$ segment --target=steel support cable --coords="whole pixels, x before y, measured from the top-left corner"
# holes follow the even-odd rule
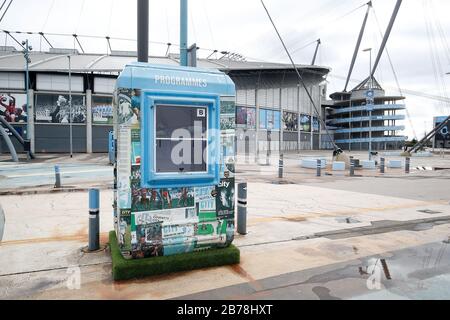
[[[42,31],[43,33],[44,31],[44,30],[47,24],[48,20],[53,8],[55,1],[56,0],[53,0],[49,9],[47,13],[46,20],[45,18],[44,23],[41,29]]]
[[[367,2],[359,6],[340,16],[339,16],[323,25],[321,28],[317,29],[317,33],[328,28],[329,26],[333,26],[334,23],[352,14],[367,5]],[[301,46],[303,47],[299,48],[294,47],[290,54],[292,54],[306,48],[307,47],[312,44],[317,42],[317,38],[316,40],[309,42],[305,45],[306,42],[303,42]],[[299,38],[295,38],[291,41],[295,42],[294,41]],[[277,57],[277,58],[281,56],[281,55]],[[335,0],[332,1],[335,2]]]
[[[0,12],[3,8],[3,7],[5,4],[7,0],[4,0],[1,6],[0,7]]]
[[[274,22],[271,17],[269,12],[265,5],[263,0],[260,0],[263,7],[266,12],[269,19],[280,40],[293,67],[294,68],[297,75],[311,103],[315,110],[316,114],[318,118],[321,122],[324,128],[329,139],[332,143],[335,151],[341,149],[335,144],[334,140],[329,132],[325,122],[323,120],[319,111],[318,110],[314,101],[306,86],[302,76],[300,74],[296,65],[293,60],[291,55],[288,50]]]
[[[447,40],[447,37],[443,28],[442,27],[439,16],[436,13],[436,11],[434,7],[433,2],[431,2],[430,5],[433,16],[433,21],[435,22],[437,30],[439,34],[442,44],[448,63],[450,63],[450,48],[449,44]]]
[[[398,77],[396,72],[388,49],[387,44],[386,43],[385,49],[386,55],[388,59],[396,84],[398,90],[401,96],[404,96],[403,91],[400,85]],[[408,108],[405,108],[405,110],[407,117],[409,123],[413,132],[414,137],[417,141],[417,134],[412,121]],[[376,11],[374,6],[372,6],[373,15],[375,19],[381,38],[383,38],[383,34],[379,21],[377,17]]]
[[[424,15],[426,26],[428,40],[430,52],[430,56],[431,56],[434,73],[436,84],[439,89],[441,94],[448,100],[448,97],[446,93],[445,82],[444,77],[444,73],[441,62],[439,56],[437,52],[437,44],[435,40],[434,35],[433,26],[429,18],[428,11],[426,6],[427,2],[424,0],[423,3],[424,11],[425,15]],[[448,108],[448,103],[442,102],[441,104],[441,108],[443,112],[447,112],[446,108]]]
[[[1,22],[8,11],[8,10],[10,7],[13,1],[14,0],[10,0],[10,1],[3,14],[0,19],[0,23]]]

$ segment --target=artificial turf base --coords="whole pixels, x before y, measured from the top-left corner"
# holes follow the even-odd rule
[[[109,240],[112,259],[112,271],[114,280],[123,280],[139,278],[148,276],[165,274],[175,272],[191,270],[209,267],[236,264],[240,262],[240,251],[233,244],[225,248],[211,249],[183,254],[137,259],[125,259],[121,253],[118,244],[115,231],[110,231],[109,236]]]

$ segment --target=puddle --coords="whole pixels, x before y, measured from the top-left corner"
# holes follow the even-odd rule
[[[360,223],[362,222],[358,220],[350,217],[338,217],[340,218],[336,218],[336,221],[340,223],[352,224],[356,223]]]
[[[437,214],[442,213],[441,211],[437,211],[428,209],[423,209],[425,210],[417,210],[417,212],[425,213],[430,214]]]

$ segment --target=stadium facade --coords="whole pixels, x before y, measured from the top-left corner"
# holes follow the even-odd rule
[[[30,81],[29,100],[30,109],[26,104],[25,81],[25,60],[22,52],[10,47],[2,47],[0,51],[0,115],[4,116],[21,135],[25,136],[27,127],[26,122],[30,120],[31,146],[33,152],[69,152],[70,139],[69,110],[69,89],[72,93],[72,133],[73,151],[83,153],[108,152],[108,134],[113,125],[112,99],[116,79],[125,65],[136,60],[136,53],[114,51],[109,55],[95,54],[84,54],[68,49],[52,49],[48,52],[31,52],[29,68]],[[290,65],[274,63],[239,61],[223,59],[199,59],[196,65],[200,68],[211,68],[218,69],[228,74],[236,84],[236,116],[228,121],[235,121],[239,148],[238,152],[248,152],[252,154],[265,153],[268,148],[273,151],[280,150],[288,151],[330,148],[329,138],[322,132],[319,119],[303,88],[299,84],[295,71]],[[309,91],[318,107],[325,101],[326,89],[325,77],[330,72],[330,68],[312,65],[299,65],[298,67]],[[179,58],[176,54],[162,57],[149,57],[149,63],[171,65],[179,65]],[[1,138],[0,152],[8,152],[5,143]],[[23,151],[23,147],[13,140],[18,152]],[[69,88],[69,57],[70,56],[71,79]],[[28,117],[28,108],[34,116]]]

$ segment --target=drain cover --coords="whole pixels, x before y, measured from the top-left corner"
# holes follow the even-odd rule
[[[360,223],[360,221],[356,219],[349,217],[338,217],[340,218],[336,218],[336,221],[340,223],[348,223],[346,224]]]
[[[437,211],[436,211],[428,209],[423,209],[425,210],[416,210],[419,212],[430,214],[438,214],[443,212]]]

